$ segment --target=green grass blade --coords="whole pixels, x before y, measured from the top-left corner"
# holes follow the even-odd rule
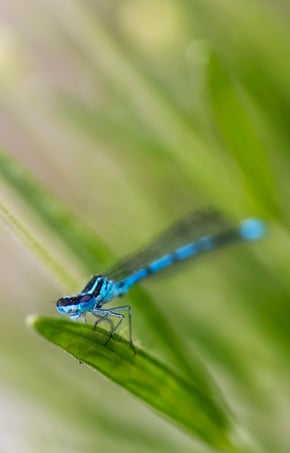
[[[232,81],[216,55],[212,55],[209,66],[209,73],[208,82],[211,105],[218,129],[226,144],[228,151],[233,157],[238,164],[242,171],[245,183],[245,188],[255,197],[259,198],[260,204],[270,214],[275,217],[279,214],[277,186],[270,164],[267,157],[267,152],[244,106]]]
[[[58,279],[59,282],[61,282],[63,287],[67,286],[72,288],[76,283],[64,266],[62,266],[46,248],[35,236],[25,224],[12,211],[1,198],[0,200],[0,218],[10,231],[14,233],[17,238],[30,249],[37,258],[44,263],[46,267],[50,270],[54,277]]]
[[[200,389],[198,382],[191,382],[181,377],[141,349],[137,349],[137,355],[133,354],[128,342],[116,334],[109,344],[104,346],[108,336],[108,331],[98,328],[94,331],[87,325],[54,318],[31,316],[28,321],[38,333],[76,358],[100,372],[184,428],[210,445],[226,452],[231,451],[238,451],[232,444],[230,439],[232,425],[226,414],[215,402],[209,394],[204,394],[204,389]]]
[[[109,250],[104,245],[96,234],[82,222],[59,201],[17,161],[0,148],[0,176],[27,205],[30,209],[34,211],[47,227],[60,238],[65,245],[78,257],[78,261],[83,265],[86,271],[93,272],[98,265],[106,265],[110,260]]]

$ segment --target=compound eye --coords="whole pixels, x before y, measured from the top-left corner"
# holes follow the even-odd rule
[[[63,297],[59,299],[58,299],[56,303],[56,306],[66,306],[71,304],[72,302],[72,298],[70,297]]]

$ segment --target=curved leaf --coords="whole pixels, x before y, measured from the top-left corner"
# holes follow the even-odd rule
[[[128,342],[116,334],[108,345],[104,345],[108,337],[108,331],[98,328],[94,331],[91,326],[55,318],[32,316],[27,320],[38,333],[82,362],[99,371],[118,384],[148,404],[212,446],[226,452],[237,451],[230,438],[232,430],[231,421],[214,400],[199,387],[198,382],[190,382],[177,374],[166,366],[141,349],[137,349],[137,355],[133,354]]]

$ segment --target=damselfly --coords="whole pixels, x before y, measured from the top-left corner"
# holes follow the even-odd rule
[[[109,322],[111,331],[106,344],[108,343],[121,324],[125,317],[120,311],[128,312],[129,330],[129,336],[131,347],[135,352],[132,336],[132,315],[130,305],[122,305],[110,308],[102,308],[114,298],[124,296],[132,286],[144,279],[179,263],[209,252],[238,242],[255,240],[263,236],[265,229],[265,223],[258,219],[246,219],[236,227],[231,226],[225,217],[215,210],[208,209],[193,213],[175,224],[160,235],[144,249],[123,259],[107,272],[93,276],[80,293],[75,296],[64,296],[57,301],[56,308],[62,314],[67,315],[72,319],[81,319],[86,322],[86,313],[90,313],[97,318],[94,327],[103,321]],[[112,318],[117,318],[117,323],[113,325]]]

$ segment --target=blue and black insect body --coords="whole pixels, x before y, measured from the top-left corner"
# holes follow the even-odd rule
[[[121,324],[125,317],[120,311],[128,312],[129,328],[129,336],[131,347],[135,352],[132,336],[132,318],[131,307],[127,305],[105,308],[104,306],[113,299],[125,295],[132,286],[144,279],[161,272],[176,264],[229,245],[240,242],[256,240],[263,236],[266,228],[264,222],[258,219],[247,219],[243,221],[236,227],[232,227],[225,217],[215,210],[208,209],[193,213],[175,224],[159,236],[145,248],[137,253],[129,256],[122,260],[106,273],[93,276],[81,292],[75,296],[64,296],[57,301],[56,308],[62,314],[67,315],[72,319],[81,319],[86,322],[86,313],[88,312],[98,318],[94,326],[105,320],[110,324],[111,332],[106,343],[107,344]],[[112,318],[117,319],[116,325],[112,323]]]

